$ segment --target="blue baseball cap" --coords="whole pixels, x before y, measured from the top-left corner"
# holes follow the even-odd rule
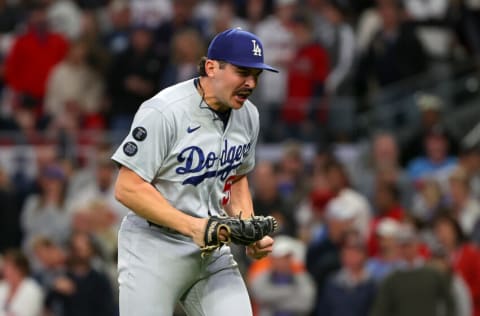
[[[259,38],[252,33],[242,30],[239,28],[233,28],[220,33],[214,37],[209,46],[207,54],[207,58],[217,60],[224,61],[236,66],[243,67],[262,69],[274,72],[279,72],[278,70],[264,63],[263,50],[263,46]]]

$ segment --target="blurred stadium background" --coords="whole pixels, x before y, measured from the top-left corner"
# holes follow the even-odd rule
[[[0,0],[0,316],[63,316],[118,315],[116,273],[116,230],[127,210],[114,199],[113,187],[117,170],[109,158],[128,131],[133,115],[140,104],[164,87],[197,75],[196,65],[214,34],[231,27],[241,27],[257,34],[263,41],[266,62],[282,70],[279,75],[264,73],[252,98],[260,111],[262,125],[256,167],[250,178],[256,214],[276,216],[282,225],[271,257],[254,263],[245,257],[242,249],[232,248],[249,288],[256,316],[404,316],[480,316],[480,77],[480,0]]]

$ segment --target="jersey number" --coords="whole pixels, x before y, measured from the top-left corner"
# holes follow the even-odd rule
[[[221,204],[222,206],[226,206],[230,201],[231,195],[231,188],[234,180],[236,176],[235,175],[231,175],[233,176],[230,176],[226,179],[225,184],[223,190],[224,196],[221,200]]]

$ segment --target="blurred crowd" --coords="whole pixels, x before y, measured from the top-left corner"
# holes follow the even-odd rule
[[[197,64],[213,35],[230,27],[241,27],[257,34],[263,40],[266,62],[281,70],[279,75],[263,73],[253,99],[261,112],[262,129],[259,147],[270,143],[282,149],[276,158],[259,158],[250,179],[256,214],[276,216],[280,224],[272,256],[252,263],[240,248],[232,247],[250,291],[256,316],[417,316],[480,316],[480,142],[466,138],[448,124],[446,110],[453,99],[450,90],[418,91],[416,79],[426,76],[427,80],[452,77],[458,68],[480,69],[480,1],[476,0],[161,0],[0,0],[0,316],[24,315],[28,316],[117,315],[116,245],[117,229],[128,210],[115,200],[113,190],[117,169],[109,157],[127,132],[138,105],[164,87],[197,76]],[[368,110],[378,114],[368,134],[360,134],[357,117]],[[415,111],[397,100],[411,99]],[[306,144],[313,144],[313,153],[306,155]],[[394,116],[386,105],[396,105]]]
[[[480,5],[477,0],[213,0],[158,0],[1,0],[0,5],[0,86],[2,107],[0,125],[2,131],[14,132],[20,142],[42,142],[46,138],[67,138],[80,143],[92,141],[88,134],[104,131],[120,138],[128,127],[139,104],[165,87],[197,75],[197,64],[214,34],[232,27],[240,27],[258,34],[264,44],[266,62],[281,70],[279,75],[265,73],[253,98],[259,106],[265,128],[262,133],[262,141],[273,142],[290,137],[308,141],[317,141],[320,133],[328,141],[356,139],[359,135],[356,114],[375,109],[374,124],[386,128],[401,128],[412,122],[412,110],[399,101],[414,94],[416,77],[431,81],[446,81],[461,69],[479,69],[480,51]],[[439,89],[448,102],[455,102],[448,88]],[[9,142],[8,137],[2,137],[1,142]],[[389,107],[392,103],[395,108],[394,114]]]
[[[263,261],[245,264],[245,271],[259,315],[318,315],[368,315],[372,316],[391,315],[480,315],[480,196],[475,184],[480,178],[480,146],[462,147],[457,156],[448,156],[448,138],[437,131],[432,131],[424,140],[424,154],[417,155],[402,167],[398,146],[392,134],[384,132],[376,134],[369,145],[360,150],[337,145],[318,149],[310,160],[303,158],[299,143],[285,143],[281,159],[275,162],[264,160],[257,165],[252,178],[254,197],[254,207],[257,213],[274,215],[281,224],[272,255]]]

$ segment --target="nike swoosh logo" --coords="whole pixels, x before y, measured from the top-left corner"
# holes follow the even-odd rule
[[[190,133],[192,133],[200,128],[202,126],[199,126],[192,128],[190,126],[187,128],[187,132]]]

